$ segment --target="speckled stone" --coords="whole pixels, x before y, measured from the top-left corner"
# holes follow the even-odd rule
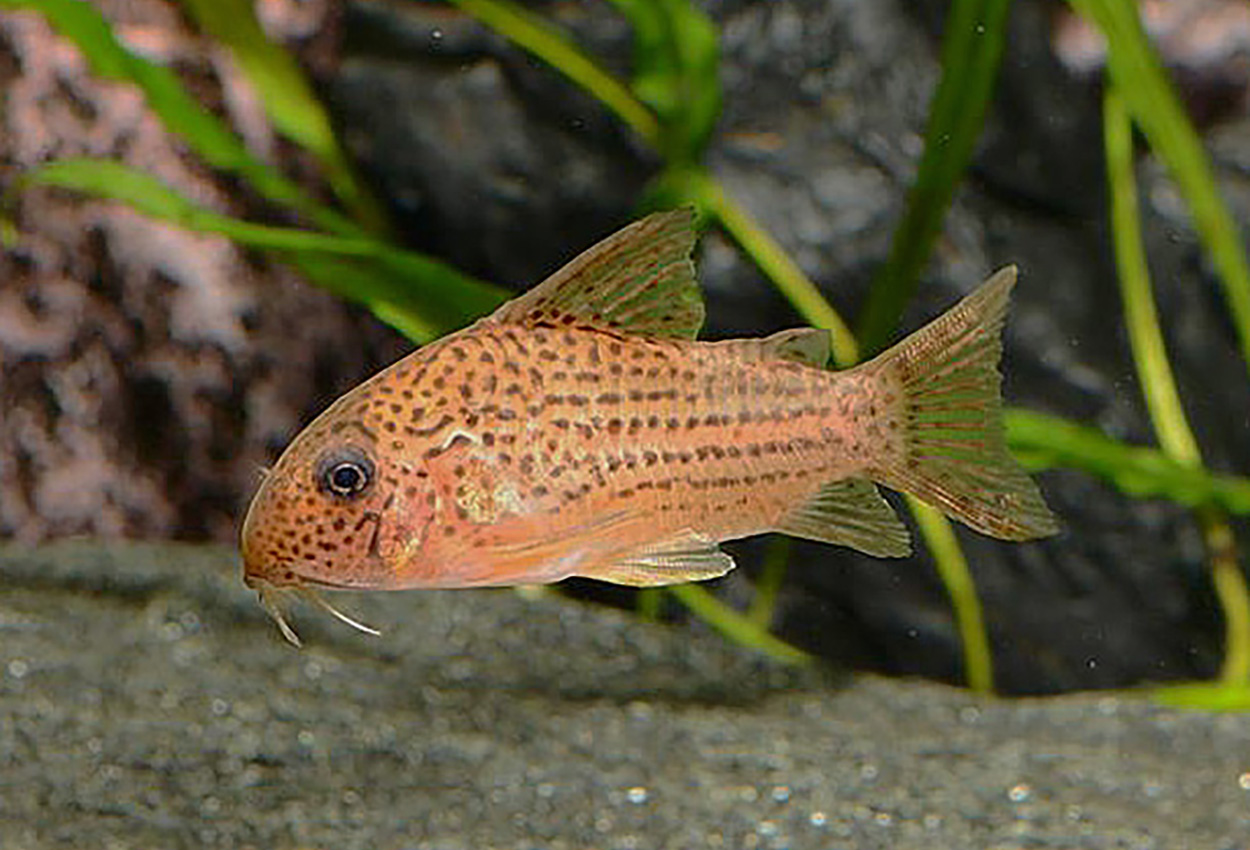
[[[79,543],[34,550],[0,550],[0,848],[388,848],[557,850],[561,848],[1163,848],[1234,850],[1250,842],[1250,717],[1180,712],[1124,695],[1088,695],[1045,700],[989,701],[938,685],[781,668],[703,632],[642,624],[617,611],[512,591],[432,592],[337,598],[385,633],[370,639],[304,607],[293,615],[307,648],[288,647],[239,581],[236,554],[224,548]]]

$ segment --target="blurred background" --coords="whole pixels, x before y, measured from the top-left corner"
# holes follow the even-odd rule
[[[930,677],[1018,694],[1213,678],[1243,693],[1250,670],[1241,515],[1250,510],[1250,395],[1247,391],[1244,232],[1250,209],[1250,7],[1235,0],[1161,0],[1140,5],[1152,52],[1128,3],[728,0],[720,2],[416,2],[412,0],[258,0],[131,0],[0,2],[0,188],[5,194],[0,280],[0,536],[28,544],[71,535],[232,542],[259,472],[325,404],[417,344],[465,323],[648,208],[695,202],[709,224],[699,257],[711,338],[761,334],[797,324],[847,322],[867,352],[935,314],[1004,263],[1021,267],[1004,362],[1013,445],[1034,470],[1065,531],[1052,541],[1010,546],[921,520],[926,547],[908,561],[878,562],[845,549],[758,539],[731,546],[742,567],[705,597],[644,595],[578,583],[571,592],[674,620],[747,612],[729,635],[748,642],[770,635],[843,666]],[[1172,385],[1173,408],[1147,401]]]

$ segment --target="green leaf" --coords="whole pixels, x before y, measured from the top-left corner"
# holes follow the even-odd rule
[[[950,520],[936,508],[908,494],[906,501],[932,555],[940,578],[950,598],[963,652],[964,678],[968,688],[976,693],[991,694],[994,688],[993,655],[976,585],[967,561]]]
[[[635,63],[632,87],[637,97],[653,109],[660,120],[661,130],[660,148],[670,166],[683,167],[699,163],[721,112],[722,92],[719,77],[720,55],[718,30],[709,17],[687,0],[611,0],[630,22],[634,31]]]
[[[1122,0],[1071,0],[1071,5],[1099,28],[1107,40],[1109,70],[1118,92],[1155,153],[1166,163],[1191,213],[1197,235],[1211,257],[1228,304],[1247,368],[1250,368],[1250,263],[1237,224],[1219,193],[1216,181],[1201,141],[1140,22],[1137,4]]]
[[[1188,507],[1217,506],[1233,514],[1250,514],[1250,479],[1217,473],[1173,461],[1158,449],[1126,444],[1109,437],[1094,429],[1056,417],[1015,408],[1007,413],[1008,439],[1011,449],[1025,466],[1034,471],[1058,467],[1076,468],[1102,478],[1126,494],[1138,498],[1163,498]]]
[[[1198,443],[1188,423],[1168,359],[1151,289],[1146,253],[1139,220],[1131,121],[1117,82],[1112,84],[1104,92],[1104,129],[1113,241],[1129,339],[1142,391],[1163,453],[1183,466],[1202,470],[1203,463]],[[1235,536],[1224,513],[1208,507],[1198,512],[1198,520],[1207,544],[1211,575],[1225,620],[1226,648],[1222,676],[1226,683],[1250,684],[1250,596],[1245,577],[1237,561]]]
[[[889,257],[875,278],[858,327],[862,356],[874,355],[888,343],[930,255],[955,191],[971,160],[994,88],[1004,43],[1010,0],[954,0],[950,7],[941,53],[941,77],[930,108],[925,144],[915,181],[909,192],[903,217],[894,233]]]
[[[617,115],[648,143],[656,144],[660,136],[660,128],[653,113],[637,100],[628,89],[590,57],[563,32],[538,15],[510,0],[451,0],[457,7],[503,35],[523,49],[555,68]]]
[[[91,4],[80,0],[0,0],[0,9],[30,10],[41,13],[58,32],[73,42],[100,76],[132,83],[142,90],[149,106],[158,116],[169,131],[179,136],[193,152],[214,168],[243,177],[266,198],[296,210],[324,229],[342,234],[357,233],[360,228],[338,213],[316,202],[280,173],[256,159],[226,125],[201,106],[186,90],[171,71],[129,51],[115,37],[107,22]]]
[[[1104,94],[1104,131],[1113,244],[1131,351],[1146,405],[1160,443],[1165,453],[1182,464],[1197,467],[1202,465],[1201,453],[1186,417],[1169,361],[1152,291],[1145,247],[1141,230],[1130,119],[1117,86],[1109,86]]]
[[[255,14],[253,0],[180,0],[203,30],[230,50],[255,89],[271,121],[279,132],[311,152],[321,164],[335,193],[356,218],[375,233],[386,229],[381,210],[357,181],[337,140],[329,118],[301,70],[290,54],[267,37]]]
[[[691,584],[680,584],[665,588],[695,615],[728,638],[738,644],[753,648],[781,662],[799,665],[811,662],[810,655],[777,637],[745,615],[728,606],[702,587]]]
[[[1153,696],[1162,703],[1178,707],[1211,711],[1245,712],[1250,711],[1250,686],[1234,684],[1205,682],[1198,682],[1161,687],[1152,691]]]
[[[466,324],[488,312],[504,300],[506,292],[469,277],[436,260],[366,237],[348,237],[245,222],[199,207],[148,174],[113,161],[76,159],[53,162],[23,175],[15,188],[36,184],[58,187],[125,203],[136,211],[195,231],[221,234],[249,247],[279,252],[298,264],[320,284],[342,296],[365,303],[382,318],[421,342]]]

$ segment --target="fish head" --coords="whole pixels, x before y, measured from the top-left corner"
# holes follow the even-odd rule
[[[395,400],[405,389],[403,360],[338,399],[293,440],[261,482],[242,524],[240,544],[244,583],[257,591],[261,602],[291,643],[299,642],[285,620],[277,601],[293,592],[359,629],[373,631],[335,610],[316,593],[317,589],[393,589],[399,586],[404,568],[426,560],[422,546],[438,504],[428,462],[429,442],[403,434],[407,410],[395,413]]]
[[[277,588],[308,583],[350,587],[359,583],[371,559],[368,550],[371,528],[382,504],[377,483],[378,464],[370,447],[357,442],[348,442],[303,452],[303,447],[295,443],[266,476],[251,503],[243,525],[241,540],[245,583],[254,587],[262,583]]]
[[[251,503],[241,529],[241,543],[245,584],[254,588],[284,589],[305,586],[334,588],[385,589],[393,586],[397,560],[411,551],[428,520],[431,487],[426,473],[377,437],[386,432],[370,419],[360,419],[357,391],[341,398],[294,439],[262,482]]]

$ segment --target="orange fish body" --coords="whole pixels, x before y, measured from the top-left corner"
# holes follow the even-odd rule
[[[311,587],[395,589],[548,583],[577,575],[641,587],[717,577],[734,566],[717,543],[772,530],[848,546],[882,557],[909,553],[907,531],[876,489],[875,482],[912,493],[986,534],[1019,541],[1052,533],[1056,527],[1035,486],[1005,450],[999,407],[999,334],[1015,272],[1005,269],[945,315],[875,359],[845,372],[827,372],[828,334],[812,329],[785,331],[764,339],[695,342],[703,314],[690,257],[695,237],[689,210],[649,216],[593,247],[537,287],[476,324],[416,351],[339,399],[294,440],[263,483],[248,512],[241,535],[246,577],[292,640],[268,592]]]

